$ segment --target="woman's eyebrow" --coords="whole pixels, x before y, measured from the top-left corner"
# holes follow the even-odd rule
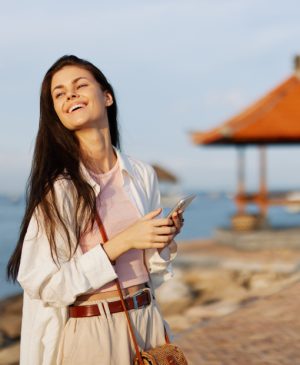
[[[81,79],[84,79],[89,80],[85,77],[78,77],[72,81],[72,84],[74,84]],[[56,86],[52,89],[52,93],[57,89],[65,87],[62,85],[58,85]]]

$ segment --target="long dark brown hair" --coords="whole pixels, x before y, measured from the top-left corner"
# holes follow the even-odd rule
[[[39,127],[36,139],[30,174],[26,184],[26,203],[24,216],[20,228],[19,236],[16,247],[7,265],[7,279],[16,281],[19,269],[23,243],[30,220],[37,206],[42,213],[44,225],[51,250],[52,258],[59,266],[57,249],[54,238],[57,227],[62,226],[68,246],[70,259],[78,247],[81,233],[87,229],[88,224],[94,224],[96,213],[96,199],[93,189],[85,180],[81,174],[79,166],[82,155],[77,137],[74,132],[68,129],[62,124],[55,111],[51,91],[51,83],[53,75],[65,66],[77,66],[90,72],[94,77],[103,91],[108,91],[112,96],[114,102],[107,109],[111,142],[114,146],[120,149],[120,139],[117,118],[117,105],[113,89],[102,72],[90,62],[72,55],[65,55],[57,60],[46,73],[41,86]],[[71,180],[76,192],[77,200],[75,206],[74,213],[76,244],[73,253],[70,232],[70,228],[60,213],[54,188],[54,183],[59,175],[65,178]],[[91,217],[83,228],[82,223],[85,217]]]

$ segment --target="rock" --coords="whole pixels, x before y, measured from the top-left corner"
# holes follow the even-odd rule
[[[0,321],[0,334],[1,332],[0,340],[0,344],[2,347],[6,343],[19,338],[21,329],[22,308],[23,302],[23,296],[18,294],[4,299],[0,301],[0,314],[1,312]]]
[[[233,274],[232,272],[234,282],[239,286],[244,288],[248,290],[250,289],[250,284],[252,276],[252,273],[250,272],[252,271],[240,269],[242,270],[233,270]]]
[[[4,334],[0,331],[0,348],[2,348],[4,346],[5,342]]]
[[[23,302],[23,296],[18,294],[19,295],[12,296],[7,298],[0,301],[0,313],[17,313],[21,315]]]
[[[12,339],[16,339],[20,337],[21,325],[21,316],[18,314],[3,313],[5,314],[1,316],[0,321],[0,331],[6,336]]]
[[[237,303],[227,302],[223,301],[223,302],[213,304],[206,306],[201,305],[195,306],[192,307],[185,311],[184,316],[194,323],[201,320],[205,319],[209,319],[215,317],[223,316],[233,312],[234,311],[240,307]]]
[[[163,315],[169,315],[176,314],[181,312],[189,306],[193,299],[193,297],[190,289],[185,283],[181,281],[180,274],[171,279],[156,290],[156,297],[160,305]]]
[[[250,282],[250,287],[252,290],[255,289],[262,289],[267,288],[276,281],[277,277],[276,273],[272,272],[259,272],[261,273],[256,273],[252,275]]]
[[[225,298],[235,298],[234,301],[238,301],[242,297],[247,294],[247,291],[234,281],[234,273],[228,270],[218,269],[213,270],[203,270],[191,271],[184,276],[184,280],[190,287],[191,292],[194,294],[194,303],[199,304],[208,304],[221,301]]]
[[[249,291],[242,287],[237,286],[233,284],[234,285],[229,285],[225,287],[224,287],[222,291],[220,289],[219,293],[220,297],[220,302],[224,301],[230,303],[238,303],[244,298],[249,296]]]
[[[198,272],[193,271],[185,275],[184,280],[191,285],[198,289],[202,291],[216,291],[223,288],[227,285],[232,285],[232,272],[228,270],[217,269],[215,270],[198,270]]]
[[[19,343],[16,343],[12,345],[3,349],[0,349],[0,365],[15,365],[19,364],[19,361],[20,347]]]
[[[168,316],[165,316],[165,319],[169,325],[173,332],[178,332],[183,331],[189,328],[192,324],[192,322],[186,317],[182,315],[172,315]]]

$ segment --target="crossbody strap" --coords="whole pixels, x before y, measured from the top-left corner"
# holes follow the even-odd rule
[[[138,358],[140,365],[144,364],[140,353],[136,338],[132,324],[123,296],[122,289],[121,291],[120,283],[118,278],[117,277],[114,281],[117,287],[119,296],[120,296],[121,301],[123,309],[126,315],[127,320],[130,332],[134,345],[136,353],[136,355]],[[104,242],[104,243],[108,240],[106,232],[104,226],[100,217],[98,213],[97,212],[96,219],[97,223]],[[114,263],[116,262],[111,262]]]
[[[118,293],[120,297],[123,309],[125,313],[127,320],[130,332],[134,345],[136,353],[136,355],[138,358],[140,365],[144,365],[139,349],[136,337],[134,331],[132,323],[123,297],[123,295],[118,277],[114,281],[117,287]],[[109,240],[108,239],[104,226],[100,217],[98,213],[96,215],[96,221],[98,225],[104,243]],[[170,341],[164,324],[164,328],[166,343],[170,343]],[[115,264],[115,261],[110,261],[114,264]]]

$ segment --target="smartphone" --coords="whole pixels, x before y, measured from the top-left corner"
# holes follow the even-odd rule
[[[171,217],[174,212],[180,210],[184,211],[196,196],[195,194],[191,194],[189,195],[184,197],[179,200],[175,205],[169,212],[166,217],[169,218]]]

